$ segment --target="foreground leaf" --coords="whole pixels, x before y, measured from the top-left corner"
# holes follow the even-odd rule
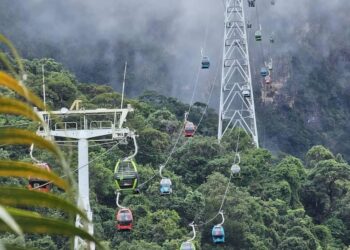
[[[20,188],[6,187],[0,187],[0,204],[10,206],[17,206],[21,205],[32,206],[38,206],[42,207],[62,209],[73,214],[78,214],[87,220],[86,215],[74,205],[59,197],[53,194],[34,191],[29,190]]]
[[[28,89],[24,87],[15,79],[9,75],[4,72],[0,72],[0,86],[2,86],[12,90],[13,91],[35,105],[42,110],[45,110],[45,106],[41,99]]]
[[[41,216],[37,213],[27,211],[19,209],[9,208],[7,210],[9,213],[16,221],[21,228],[23,232],[27,233],[50,234],[55,234],[62,235],[70,237],[73,236],[77,236],[88,241],[95,242],[97,246],[103,249],[99,242],[91,235],[82,229],[78,228],[73,225],[58,219],[53,219]],[[0,231],[9,232],[9,227],[5,224],[0,221]]]
[[[26,117],[34,121],[42,122],[41,118],[38,115],[34,110],[34,109],[29,106],[25,103],[20,101],[18,101],[12,98],[2,97],[0,97],[0,113],[17,115],[21,115]]]
[[[0,206],[0,220],[8,226],[14,232],[19,235],[21,235],[23,234],[21,229],[16,222],[9,213],[5,210],[3,206]]]
[[[36,177],[40,179],[47,180],[64,190],[66,190],[69,188],[69,184],[64,180],[55,174],[51,172],[49,172],[38,167],[34,164],[30,163],[14,161],[0,161],[0,176],[15,177],[22,177],[27,178],[30,176]]]
[[[64,162],[64,159],[59,149],[55,144],[50,141],[47,140],[42,137],[35,134],[34,132],[23,129],[11,128],[3,128],[5,129],[0,129],[0,144],[17,145],[30,145],[35,144],[35,146],[40,147],[46,149],[50,151],[60,158],[61,162]]]
[[[21,74],[25,73],[24,72],[24,67],[20,57],[16,49],[12,43],[2,34],[0,34],[0,42],[1,42],[7,46],[10,50],[16,62]]]

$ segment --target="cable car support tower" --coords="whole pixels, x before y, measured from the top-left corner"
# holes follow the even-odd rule
[[[235,128],[240,127],[252,136],[254,143],[258,148],[258,137],[256,121],[254,101],[252,84],[249,57],[246,22],[244,12],[244,4],[243,0],[224,0],[225,8],[225,23],[222,70],[220,101],[219,114],[218,137],[219,142],[225,134]]]
[[[128,112],[133,112],[133,108],[127,104],[127,108],[113,109],[102,109],[86,110],[80,107],[81,100],[75,100],[70,109],[64,108],[58,111],[40,111],[39,114],[48,126],[41,129],[36,133],[50,140],[60,140],[65,143],[69,139],[78,143],[78,189],[79,195],[77,203],[81,210],[86,212],[89,221],[85,221],[77,214],[75,225],[78,227],[85,228],[93,236],[92,212],[89,199],[89,158],[88,154],[89,142],[93,140],[98,142],[109,141],[117,141],[122,144],[127,144],[127,138],[131,138],[135,140],[135,133],[127,128],[124,128],[123,125],[126,120]],[[87,242],[78,237],[75,237],[74,244],[74,250],[78,250],[85,249],[94,250],[95,246],[93,242]]]

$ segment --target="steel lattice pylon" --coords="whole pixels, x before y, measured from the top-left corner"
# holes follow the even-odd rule
[[[225,0],[225,25],[223,53],[222,72],[219,116],[218,133],[218,139],[221,140],[225,133],[238,126],[242,128],[249,134],[251,134],[256,145],[258,148],[258,136],[256,122],[254,102],[249,59],[249,55],[247,39],[246,25],[244,11],[244,5],[243,0]],[[243,90],[249,91],[243,94]]]

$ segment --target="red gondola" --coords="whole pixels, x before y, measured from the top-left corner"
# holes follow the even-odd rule
[[[194,135],[196,128],[196,126],[191,122],[186,121],[184,129],[184,133],[185,137],[192,137]]]
[[[116,214],[117,226],[117,230],[130,230],[132,229],[133,217],[131,210],[127,208],[122,208],[121,210],[120,208]]]
[[[271,82],[272,81],[270,76],[269,75],[265,77],[265,82],[266,84],[270,84]]]
[[[29,177],[29,183],[28,188],[31,190],[37,190],[43,192],[48,192],[51,190],[52,186],[53,185],[46,180],[39,179],[34,177]],[[46,163],[40,163],[36,164],[38,167],[49,172],[51,172],[51,170],[50,166]]]

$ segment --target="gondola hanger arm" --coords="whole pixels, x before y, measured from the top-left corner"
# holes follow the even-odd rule
[[[223,211],[222,210],[218,213],[221,215],[222,219],[221,223],[217,224],[217,226],[222,226],[224,224],[225,220]]]
[[[188,225],[192,227],[193,235],[193,237],[187,241],[189,242],[193,241],[196,237],[196,232],[194,222],[193,222]]]
[[[162,174],[162,170],[164,169],[165,165],[160,165],[159,172],[160,177],[163,179],[164,179],[164,176]]]
[[[122,193],[118,192],[117,193],[116,200],[116,204],[118,207],[119,208],[123,209],[126,207],[121,206],[119,203],[120,194]]]
[[[133,139],[134,145],[135,150],[133,154],[123,159],[123,161],[127,161],[133,158],[137,155],[138,151],[138,145],[136,139],[136,135],[133,133],[131,137]]]
[[[33,156],[34,147],[34,143],[32,143],[30,147],[30,156],[32,160],[36,163],[41,163],[41,161],[40,161]]]

